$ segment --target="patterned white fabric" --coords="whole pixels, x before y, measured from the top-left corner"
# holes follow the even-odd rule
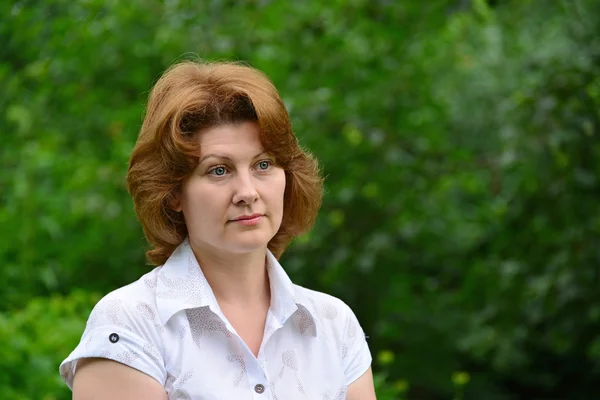
[[[71,389],[78,359],[88,357],[108,358],[130,366],[156,379],[165,389],[170,400],[258,399],[305,399],[342,400],[346,398],[347,386],[363,374],[370,366],[372,359],[362,330],[352,310],[337,298],[293,284],[275,257],[268,251],[267,265],[271,288],[271,306],[267,316],[263,340],[256,358],[223,315],[186,239],[163,266],[156,268],[133,283],[112,292],[99,301],[91,313],[80,343],[59,367],[61,375]]]

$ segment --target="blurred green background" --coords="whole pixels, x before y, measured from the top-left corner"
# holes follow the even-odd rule
[[[143,257],[146,244],[124,185],[128,158],[141,123],[146,96],[156,78],[171,63],[186,58],[243,60],[267,73],[281,91],[302,144],[317,155],[327,179],[324,205],[314,231],[296,241],[281,260],[295,282],[340,297],[353,307],[370,339],[379,399],[485,399],[598,399],[600,390],[600,0],[428,0],[234,1],[230,0],[4,0],[0,8],[0,399],[70,399],[70,393],[59,377],[58,364],[77,344],[92,306],[103,294],[134,280],[149,269]]]

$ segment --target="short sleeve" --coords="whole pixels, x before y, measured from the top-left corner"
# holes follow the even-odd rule
[[[366,340],[366,336],[361,327],[358,320],[352,311],[348,306],[345,328],[343,335],[344,338],[342,346],[342,356],[344,372],[346,380],[346,384],[349,385],[363,375],[371,365],[372,357]]]
[[[117,291],[108,295],[98,302],[91,313],[80,342],[67,358],[60,364],[60,374],[71,390],[78,360],[82,358],[103,358],[113,360],[138,370],[152,377],[164,386],[166,379],[166,370],[163,358],[161,335],[161,327],[156,320],[156,312],[149,302],[133,301],[124,296],[119,296]]]

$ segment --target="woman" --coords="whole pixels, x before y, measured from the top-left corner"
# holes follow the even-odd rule
[[[112,399],[293,399],[364,400],[375,399],[369,349],[354,313],[339,299],[294,285],[277,260],[294,237],[311,229],[321,202],[322,184],[316,161],[299,147],[281,98],[269,79],[257,70],[239,64],[183,62],[170,68],[158,81],[150,94],[146,116],[130,160],[127,185],[151,249],[146,253],[151,264],[160,265],[140,279],[105,296],[92,311],[80,344],[60,366],[61,374],[73,391],[74,400]]]

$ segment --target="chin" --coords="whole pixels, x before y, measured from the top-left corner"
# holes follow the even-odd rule
[[[231,250],[236,253],[247,253],[259,250],[266,249],[269,242],[273,236],[271,235],[252,235],[252,237],[240,237],[233,239],[228,247]]]
[[[267,243],[263,243],[259,245],[243,244],[241,244],[233,246],[228,246],[227,249],[230,252],[234,254],[246,254],[264,250],[267,248]]]

